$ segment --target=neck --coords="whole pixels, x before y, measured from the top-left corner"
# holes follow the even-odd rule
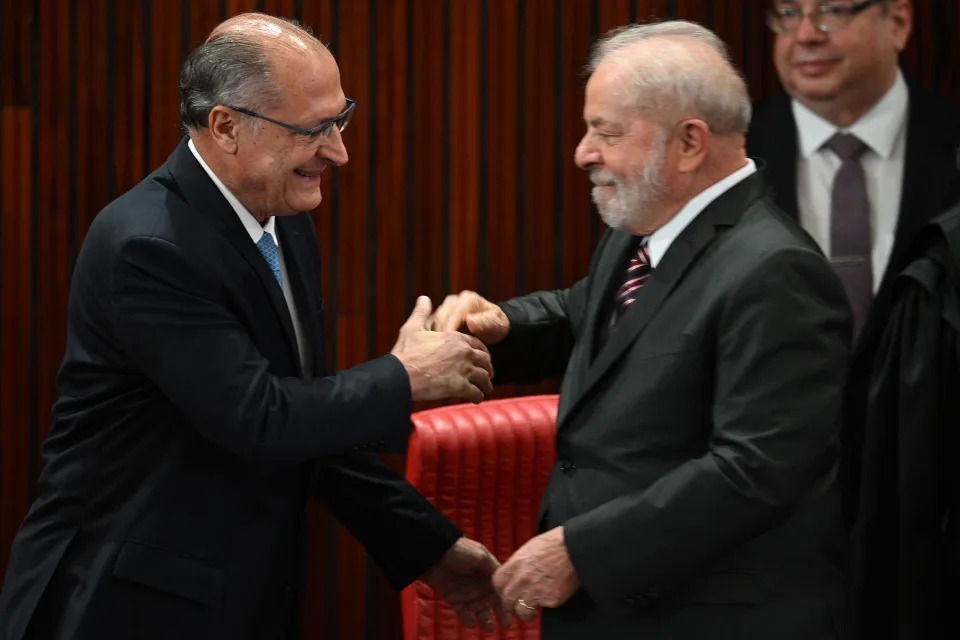
[[[716,149],[718,153],[693,174],[690,175],[684,188],[678,191],[668,200],[664,201],[649,218],[650,222],[642,227],[630,228],[629,231],[635,235],[650,235],[674,218],[692,199],[713,185],[741,169],[747,165],[747,158],[741,145],[740,149],[729,149],[719,154],[720,149]]]
[[[199,154],[210,169],[230,192],[262,226],[271,215],[256,205],[257,200],[244,191],[241,186],[242,182],[237,178],[236,173],[233,169],[233,156],[223,153],[204,132],[191,133],[191,138]]]

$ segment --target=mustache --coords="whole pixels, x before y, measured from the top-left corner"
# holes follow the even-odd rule
[[[616,177],[608,170],[600,168],[595,168],[590,170],[589,177],[592,183],[596,186],[603,186],[617,183]]]

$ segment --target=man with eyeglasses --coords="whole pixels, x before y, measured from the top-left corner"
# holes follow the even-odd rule
[[[910,244],[927,221],[960,200],[960,174],[957,167],[960,136],[956,110],[904,78],[897,61],[908,40],[912,24],[912,9],[909,0],[775,0],[768,12],[768,25],[775,34],[774,61],[785,92],[758,106],[748,137],[748,153],[769,162],[767,172],[780,207],[797,218],[823,249],[843,281],[855,313],[856,351],[849,379],[843,479],[848,520],[855,518],[864,404],[872,360],[889,313],[895,276],[905,267]]]
[[[356,106],[342,92],[337,64],[327,49],[299,25],[260,14],[245,14],[222,23],[188,58],[181,73],[181,117],[188,134],[164,165],[104,209],[92,224],[76,263],[70,295],[67,343],[37,497],[14,542],[0,603],[1,639],[296,639],[304,559],[305,501],[317,497],[360,541],[397,588],[421,577],[454,606],[464,624],[493,628],[491,575],[499,564],[483,546],[467,539],[406,482],[380,462],[376,450],[400,450],[406,446],[412,400],[481,399],[491,390],[490,355],[477,339],[455,332],[426,331],[430,300],[421,297],[390,354],[335,374],[326,372],[316,236],[309,212],[320,204],[322,175],[349,160],[342,135]]]

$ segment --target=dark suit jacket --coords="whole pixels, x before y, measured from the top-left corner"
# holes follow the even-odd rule
[[[809,238],[765,197],[761,174],[744,180],[707,207],[675,240],[605,344],[596,349],[594,337],[608,316],[615,289],[622,280],[631,238],[626,232],[608,232],[601,241],[587,278],[566,290],[533,294],[502,303],[512,325],[507,339],[492,350],[498,380],[528,382],[566,370],[561,389],[555,464],[542,504],[540,529],[564,525],[565,540],[582,587],[566,605],[543,613],[544,638],[642,638],[652,640],[836,638],[842,591],[840,503],[835,481],[842,384],[847,372],[851,318],[839,281]]]
[[[852,536],[853,601],[858,639],[886,638],[903,640],[959,638],[960,625],[955,608],[960,598],[960,478],[955,459],[960,441],[960,393],[960,252],[960,205],[931,222],[921,236],[910,266],[899,275],[894,285],[894,305],[875,360],[869,397],[863,459],[859,516]]]
[[[928,221],[960,200],[960,121],[957,117],[960,108],[937,98],[910,81],[905,161],[900,209],[892,253],[871,311],[855,347],[847,395],[843,475],[846,511],[851,522],[855,515],[858,490],[857,483],[867,389],[873,358],[890,312],[893,282],[899,272],[907,266],[906,258],[913,240]],[[769,178],[777,205],[794,218],[798,218],[797,176],[798,134],[789,96],[782,92],[761,103],[755,110],[747,141],[748,155],[767,161]]]
[[[161,168],[103,210],[91,225],[76,264],[70,293],[67,343],[37,497],[14,542],[0,604],[1,638],[107,638],[280,638],[294,635],[303,560],[304,505],[311,494],[321,499],[366,547],[396,587],[406,585],[439,559],[460,533],[407,484],[379,462],[374,447],[402,448],[408,436],[411,401],[408,376],[395,356],[386,356],[326,377],[302,378],[292,324],[278,283],[234,212],[183,142]],[[319,370],[325,363],[315,231],[307,213],[277,219],[277,227],[305,335]]]

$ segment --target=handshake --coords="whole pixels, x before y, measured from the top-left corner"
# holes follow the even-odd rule
[[[400,330],[397,341],[391,352],[404,366],[409,376],[413,400],[462,400],[479,403],[492,392],[493,368],[487,346],[504,340],[510,328],[509,320],[499,307],[473,292],[465,291],[460,294],[448,296],[433,314],[429,297],[420,296],[411,315]],[[466,327],[472,335],[459,332]]]
[[[464,625],[473,628],[478,622],[485,630],[493,631],[495,616],[503,627],[509,626],[514,616],[522,620],[534,620],[539,607],[555,607],[564,603],[580,585],[564,543],[562,526],[530,539],[502,566],[482,544],[462,537],[422,579],[450,604]],[[401,329],[392,353],[402,362],[408,373],[414,400],[466,400],[479,403],[492,392],[493,368],[487,347],[503,340],[510,331],[510,321],[499,307],[471,291],[448,296],[433,314],[429,298],[421,295],[413,312]]]
[[[525,621],[535,620],[539,607],[558,607],[570,598],[579,586],[579,581],[564,544],[563,527],[557,527],[530,540],[521,547],[502,566],[481,543],[461,537],[435,566],[421,578],[451,605],[463,625],[472,628],[478,623],[486,632],[495,630],[494,617],[498,618],[503,629],[509,627],[514,616]]]

